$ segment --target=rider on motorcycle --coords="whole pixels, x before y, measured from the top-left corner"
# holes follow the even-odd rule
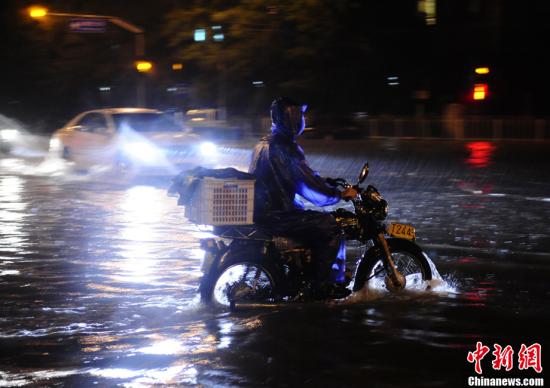
[[[342,191],[329,185],[308,165],[302,149],[296,142],[296,138],[303,132],[305,125],[304,114],[308,105],[298,104],[287,98],[283,97],[274,100],[271,106],[271,135],[264,138],[256,145],[249,170],[256,177],[255,198],[255,222],[266,226],[276,235],[294,238],[308,245],[312,250],[312,255],[315,271],[313,282],[314,296],[323,297],[332,292],[335,276],[332,266],[341,247],[341,232],[332,214],[316,211],[306,210],[298,195],[318,206],[332,205],[343,199],[348,200],[358,195],[357,191],[350,187]]]

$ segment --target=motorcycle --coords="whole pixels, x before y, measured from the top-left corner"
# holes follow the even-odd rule
[[[202,269],[204,275],[201,280],[199,290],[203,302],[233,307],[241,305],[259,305],[302,300],[308,293],[312,277],[311,251],[305,246],[291,239],[270,234],[268,230],[257,225],[247,226],[224,226],[214,227],[213,233],[222,240],[210,238],[201,240],[201,247],[205,252]],[[429,289],[432,272],[425,253],[415,242],[415,227],[395,222],[387,226],[383,223],[388,213],[388,204],[375,187],[369,184],[365,189],[360,186],[367,178],[369,171],[368,162],[361,169],[357,183],[353,186],[359,195],[351,200],[354,212],[339,207],[333,214],[346,240],[356,240],[368,248],[356,264],[354,274],[346,278],[344,285],[352,292],[358,292],[369,284],[394,293],[407,289]],[[345,179],[327,179],[327,183],[337,187],[346,188],[352,186]]]

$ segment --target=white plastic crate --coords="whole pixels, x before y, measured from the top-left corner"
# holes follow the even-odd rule
[[[223,179],[209,178],[207,177],[200,180],[199,186],[195,191],[189,205],[185,206],[185,217],[195,224],[218,226],[221,225],[246,225],[253,224],[254,196],[254,180]]]

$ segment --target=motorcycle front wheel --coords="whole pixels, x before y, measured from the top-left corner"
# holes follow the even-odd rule
[[[260,303],[271,302],[275,300],[277,293],[277,286],[274,271],[261,264],[252,262],[239,262],[228,265],[220,271],[213,285],[210,293],[212,302],[217,305],[227,307],[234,303]]]
[[[393,260],[398,270],[405,278],[405,290],[425,291],[428,287],[428,283],[432,278],[432,272],[429,264],[420,247],[412,242],[401,239],[391,238],[386,240]],[[391,292],[395,291],[388,288],[386,281],[387,272],[386,272],[383,264],[381,255],[383,254],[380,250],[373,248],[366,253],[357,269],[353,291],[359,291],[367,282],[370,288],[385,290]]]

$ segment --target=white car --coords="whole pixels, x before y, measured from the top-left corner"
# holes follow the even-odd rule
[[[170,115],[157,110],[138,108],[113,108],[88,111],[78,115],[51,136],[49,151],[51,155],[58,156],[73,162],[76,168],[85,169],[95,166],[108,166],[128,168],[148,168],[177,171],[177,167],[196,165],[212,166],[216,159],[217,149],[215,144],[201,140],[199,136],[180,124]]]

